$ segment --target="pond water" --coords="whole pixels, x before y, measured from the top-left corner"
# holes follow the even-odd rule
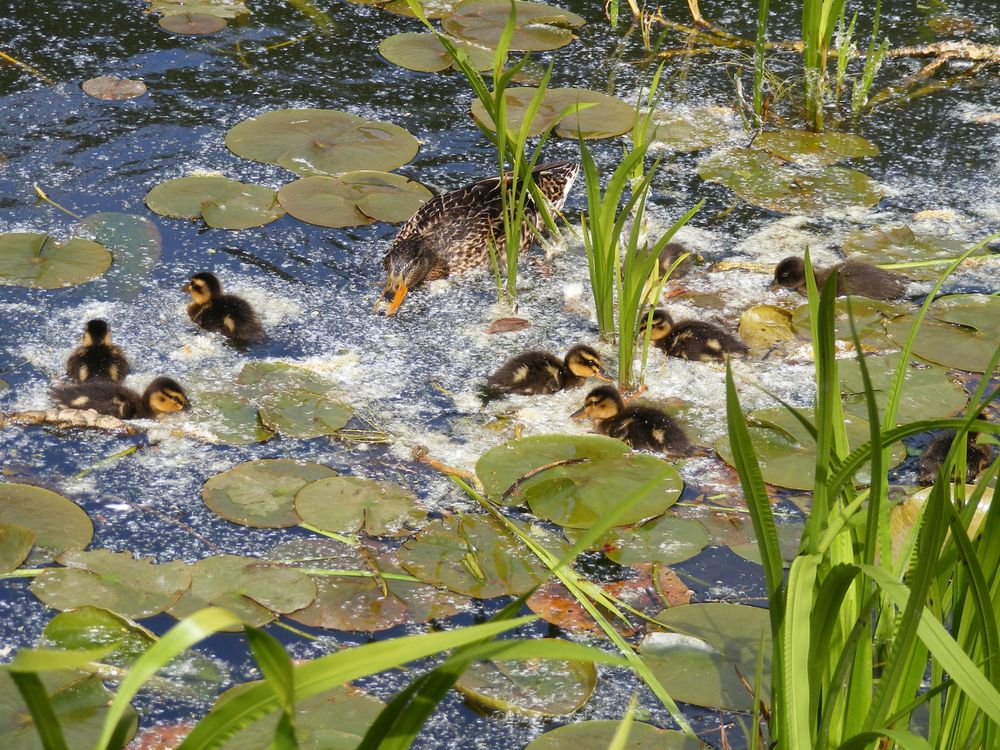
[[[188,386],[196,408],[198,390],[227,389],[248,359],[279,359],[307,367],[337,383],[358,415],[351,426],[383,432],[388,442],[278,438],[252,445],[214,445],[184,416],[137,437],[38,427],[6,427],[0,434],[3,479],[55,489],[84,508],[96,524],[93,547],[190,562],[214,554],[262,555],[277,543],[307,531],[252,529],[227,522],[205,507],[199,490],[207,478],[250,459],[284,457],[320,462],[341,473],[391,480],[411,489],[435,515],[473,507],[450,481],[411,457],[416,447],[457,468],[471,469],[480,454],[514,436],[515,423],[526,434],[587,432],[568,415],[582,404],[582,391],[481,405],[476,389],[505,358],[529,348],[564,351],[575,342],[590,342],[612,363],[614,347],[598,343],[582,242],[573,232],[521,259],[518,314],[532,324],[516,333],[486,334],[491,319],[512,313],[497,304],[493,281],[485,271],[413,291],[394,319],[371,314],[384,277],[380,258],[398,227],[384,223],[328,230],[285,217],[264,227],[234,232],[155,215],[144,206],[145,193],[164,180],[202,171],[276,188],[293,179],[287,170],[234,156],[222,142],[227,128],[272,108],[334,108],[407,128],[420,142],[419,154],[398,172],[441,192],[496,173],[495,155],[467,114],[472,95],[460,75],[412,73],[382,59],[375,47],[391,33],[420,30],[417,21],[360,4],[319,4],[331,22],[320,26],[288,2],[251,2],[252,15],[211,36],[178,36],[163,31],[141,2],[64,2],[55,10],[16,0],[0,14],[0,48],[48,78],[0,62],[0,232],[45,232],[62,239],[78,234],[77,220],[38,200],[33,185],[80,217],[109,210],[150,218],[162,234],[162,255],[133,298],[124,299],[106,279],[55,291],[0,286],[1,412],[43,409],[86,320],[104,317],[133,364],[132,387],[165,373]],[[700,154],[665,154],[652,184],[651,218],[664,228],[702,197],[707,203],[680,235],[705,261],[682,283],[691,294],[669,306],[678,315],[721,320],[734,329],[742,311],[760,301],[793,308],[789,293],[767,292],[768,274],[744,270],[713,271],[709,264],[726,259],[771,264],[808,246],[820,265],[836,261],[841,241],[856,228],[899,225],[970,244],[1000,229],[1000,81],[994,68],[940,92],[874,110],[857,128],[881,153],[851,163],[881,184],[885,196],[875,207],[833,211],[806,218],[755,208],[695,173]],[[571,46],[556,52],[552,84],[604,90],[632,103],[651,73],[638,34],[610,30],[598,3],[566,3],[587,20]],[[650,398],[683,401],[688,432],[706,447],[724,433],[724,370],[718,365],[666,359],[652,351],[647,378]],[[180,287],[195,272],[210,269],[259,309],[271,342],[243,351],[191,326]],[[419,748],[520,747],[556,721],[485,718],[451,695],[422,733]],[[669,59],[661,91],[668,109],[734,104],[733,76],[748,65],[743,49]],[[761,570],[718,544],[675,567],[698,601],[762,602]],[[796,357],[754,357],[734,364],[746,410],[775,404],[757,385],[799,406],[812,402],[812,365],[801,351]],[[36,642],[52,613],[17,579],[0,582],[0,659]],[[733,472],[712,453],[684,463],[685,500],[739,506]],[[619,719],[637,682],[605,669],[594,697],[579,716]],[[889,8],[882,26],[894,46],[935,41],[928,18],[908,5]],[[188,699],[143,694],[143,724],[195,718],[210,706],[211,694]],[[368,640],[369,635],[312,629],[316,642],[272,628],[298,659]],[[143,80],[149,93],[127,101],[100,101],[81,92],[82,81],[101,74]],[[950,3],[949,13],[969,20],[976,42],[1000,43],[994,1]],[[944,290],[995,294],[1000,263],[992,259],[957,273]],[[203,647],[224,661],[236,682],[256,676],[252,661],[235,638],[218,636]],[[752,38],[754,14],[729,2],[704,3],[702,13],[728,30]],[[790,4],[776,4],[771,38],[796,38],[797,15]],[[706,740],[718,747],[718,713],[693,707],[685,710]],[[874,90],[918,71],[924,60],[888,60]],[[575,139],[554,139],[545,148],[545,160],[579,159]],[[390,674],[363,684],[384,699],[405,683],[408,675]],[[592,145],[602,170],[614,168],[621,145],[616,139]],[[650,692],[640,691],[647,717],[663,727],[671,723]],[[785,54],[771,60],[778,75],[799,76],[799,58]],[[575,225],[586,200],[578,182],[564,211]],[[465,624],[496,610],[495,601],[478,604],[452,621]],[[671,2],[663,14],[687,23],[686,4]],[[729,144],[745,145],[749,139],[735,120]],[[929,290],[932,282],[917,280],[907,290],[914,299]],[[792,519],[800,512],[785,492],[779,508]],[[144,624],[161,633],[173,620],[161,615]],[[899,470],[900,482],[912,481],[913,461]],[[378,636],[422,631],[421,627],[398,627]],[[666,47],[684,46],[681,36],[667,37]],[[133,444],[139,451],[104,462]],[[738,726],[727,737],[739,746]]]

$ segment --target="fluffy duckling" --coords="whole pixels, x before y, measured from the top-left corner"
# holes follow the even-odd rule
[[[221,283],[213,273],[201,272],[192,276],[190,282],[182,288],[191,295],[192,301],[186,308],[190,318],[203,329],[221,333],[236,342],[243,343],[259,343],[266,341],[267,337],[255,312],[248,302],[238,296],[223,294]]]
[[[667,311],[663,309],[657,309],[653,311],[650,328],[650,341],[667,355],[694,361],[723,361],[726,354],[747,354],[748,348],[744,343],[720,327],[710,323],[692,320],[675,323]],[[640,324],[640,336],[645,334],[647,320],[644,315]]]
[[[670,279],[676,279],[681,278],[687,274],[692,264],[693,252],[683,244],[678,242],[669,242],[663,248],[660,253],[658,260],[659,272],[660,276],[667,272],[677,259],[677,258],[686,253],[690,253],[687,258],[680,262],[671,274]]]
[[[932,440],[921,457],[918,466],[918,483],[923,484],[932,484],[936,481],[939,470],[947,455],[956,436],[954,430],[948,430]],[[994,456],[993,445],[976,443],[977,433],[969,433],[967,437],[966,462],[966,482],[972,482],[982,471],[988,467]]]
[[[887,300],[896,299],[904,295],[906,288],[906,279],[902,275],[890,272],[871,265],[855,261],[848,261],[826,269],[814,269],[817,288],[821,287],[831,273],[837,273],[837,296],[852,295],[874,299]],[[805,263],[802,258],[792,256],[784,259],[776,267],[773,281],[769,288],[772,292],[782,288],[790,289],[805,297],[806,293]]]
[[[583,407],[571,415],[573,419],[579,420],[589,418],[595,431],[623,441],[634,449],[684,455],[691,453],[691,445],[681,428],[665,413],[658,409],[648,406],[626,406],[620,393],[614,386],[598,386],[587,395]]]
[[[596,377],[605,380],[610,380],[603,372],[600,356],[594,349],[585,345],[576,345],[570,349],[562,360],[550,353],[542,351],[528,351],[511,358],[490,376],[482,393],[485,399],[498,398],[508,394],[523,394],[527,395],[546,394],[581,386],[587,378]]]
[[[93,319],[86,323],[82,338],[82,345],[73,351],[69,357],[66,364],[67,374],[70,379],[79,383],[104,380],[120,384],[129,373],[129,364],[121,349],[112,343],[108,323],[101,319]]]
[[[493,177],[440,195],[427,202],[402,226],[387,251],[383,261],[387,276],[382,295],[375,308],[387,315],[395,314],[409,290],[423,282],[447,277],[451,274],[489,266],[488,244],[493,241],[498,256],[503,257],[505,240],[503,226],[500,177]],[[561,210],[578,171],[578,165],[567,160],[535,166],[532,172],[534,182],[553,210]],[[520,239],[520,252],[526,252],[544,225],[542,214],[529,196],[526,202],[524,222]]]
[[[60,386],[52,390],[53,398],[63,407],[85,410],[90,409],[102,414],[124,419],[157,418],[166,413],[182,411],[189,408],[189,402],[183,389],[176,381],[167,377],[158,377],[152,381],[142,394],[119,384],[102,381]]]

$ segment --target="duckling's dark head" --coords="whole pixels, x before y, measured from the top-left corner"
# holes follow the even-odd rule
[[[770,291],[776,291],[781,288],[795,289],[803,284],[805,280],[805,265],[803,259],[798,257],[791,256],[782,260],[775,269],[773,281],[769,287]]]
[[[209,272],[200,272],[192,276],[190,281],[182,290],[189,292],[194,302],[200,304],[204,304],[214,298],[221,296],[222,292],[222,285],[216,276]]]
[[[681,256],[688,254],[690,255],[678,264],[673,273],[674,277],[683,276],[691,264],[690,250],[684,244],[677,242],[668,242],[659,253],[658,260],[659,272],[661,276],[666,273]]]
[[[603,380],[611,380],[603,373],[600,355],[591,347],[584,345],[576,345],[567,352],[564,361],[566,368],[574,375],[581,378],[597,377]]]
[[[664,338],[672,331],[674,324],[672,318],[666,310],[659,308],[653,311],[651,320],[648,325],[650,338],[653,342]],[[644,337],[647,327],[647,317],[644,313],[640,320],[639,335]]]
[[[190,408],[190,403],[183,389],[177,382],[170,378],[161,376],[153,380],[146,389],[143,395],[144,401],[153,412],[157,414],[184,411]]]
[[[576,420],[588,419],[599,420],[605,420],[613,417],[624,409],[624,401],[619,391],[613,386],[600,386],[594,389],[586,396],[583,407],[570,416]]]
[[[377,312],[381,312],[388,316],[394,315],[402,303],[408,291],[426,278],[432,267],[433,261],[422,240],[417,237],[394,241],[384,257],[383,264],[387,275],[383,292],[375,307]]]
[[[107,322],[102,319],[94,319],[87,322],[84,329],[82,340],[84,346],[103,345],[110,345],[111,341],[110,330]]]

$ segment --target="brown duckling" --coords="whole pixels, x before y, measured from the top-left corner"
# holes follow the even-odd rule
[[[52,392],[54,399],[63,407],[85,410],[89,409],[102,414],[124,419],[157,418],[166,413],[182,411],[189,408],[189,402],[183,389],[176,381],[167,377],[156,377],[142,394],[121,385],[107,381],[90,382],[56,387]]]
[[[664,246],[659,255],[658,261],[659,275],[661,276],[666,273],[677,259],[686,253],[689,253],[688,257],[681,261],[671,274],[670,279],[676,279],[681,278],[687,274],[692,264],[693,252],[683,244],[678,242],[669,242]]]
[[[605,380],[610,380],[603,372],[600,356],[594,349],[585,345],[576,345],[570,349],[562,360],[549,352],[539,351],[528,351],[511,358],[490,376],[482,393],[486,400],[510,394],[536,395],[553,393],[560,390],[580,387],[588,377],[596,377]]]
[[[865,263],[854,261],[847,261],[826,269],[814,269],[817,287],[820,288],[831,273],[837,273],[837,296],[852,295],[874,299],[887,300],[896,299],[904,295],[906,290],[906,278],[899,274],[893,273]],[[775,269],[774,279],[769,288],[772,292],[782,288],[790,289],[805,297],[806,293],[805,264],[802,258],[791,256],[782,260]]]
[[[69,357],[66,364],[67,374],[70,379],[79,383],[104,380],[120,384],[129,373],[129,364],[122,350],[111,341],[110,329],[106,321],[99,319],[92,319],[85,324],[82,340],[82,345],[73,351]]]
[[[956,436],[952,429],[941,434],[930,443],[921,457],[918,466],[918,483],[923,484],[933,484]],[[966,482],[972,482],[982,471],[988,467],[994,456],[993,445],[976,443],[977,433],[969,433],[967,437],[966,460]]]
[[[653,311],[650,329],[650,341],[667,355],[694,361],[723,361],[726,354],[746,355],[748,348],[743,342],[717,325],[701,321],[691,320],[676,323],[665,309],[657,309]],[[640,324],[640,336],[645,334],[647,320],[644,314]]]
[[[620,392],[613,386],[598,386],[587,395],[583,407],[571,415],[574,420],[590,418],[595,431],[623,441],[634,449],[682,455],[690,454],[692,447],[684,433],[671,417],[662,411],[650,406],[627,406]]]
[[[266,341],[267,337],[257,316],[251,305],[239,296],[223,294],[221,284],[214,274],[207,272],[201,272],[192,276],[190,282],[182,288],[191,294],[192,302],[186,307],[190,318],[203,329],[221,333],[236,342],[243,343],[260,343]]]

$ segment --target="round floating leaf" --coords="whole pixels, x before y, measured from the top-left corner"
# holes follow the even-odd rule
[[[918,331],[912,351],[919,358],[942,366],[974,372],[984,372],[995,350],[1000,344],[1000,297],[979,294],[946,296],[934,301]],[[908,316],[888,322],[886,328],[893,340],[901,346],[907,339],[913,324],[913,316]]]
[[[209,508],[224,518],[238,524],[261,528],[278,528],[296,525],[301,520],[294,509],[294,496],[310,482],[337,474],[328,467],[317,463],[285,459],[265,459],[246,462],[210,478],[202,488],[202,495]]]
[[[43,549],[47,555],[34,562],[40,563],[69,550],[82,550],[89,544],[93,534],[93,524],[85,512],[70,500],[52,491],[28,485],[8,483],[0,483],[0,524],[12,524],[25,527],[34,532],[36,549]]]
[[[964,243],[952,239],[915,234],[907,225],[890,229],[858,230],[850,233],[843,242],[842,249],[849,259],[874,264],[881,264],[929,260],[958,257],[966,250]],[[936,280],[945,267],[938,266],[897,269],[911,278],[925,280]],[[984,249],[977,254],[985,254],[989,252]]]
[[[157,185],[148,192],[145,199],[146,205],[156,213],[175,218],[195,219],[202,218],[210,227],[236,230],[262,226],[280,218],[285,212],[278,203],[276,191],[266,187],[248,184],[216,175],[196,175],[169,180]]]
[[[125,666],[131,664],[156,642],[155,636],[149,631],[126,618],[108,610],[92,606],[85,606],[78,609],[62,612],[53,617],[46,626],[43,634],[45,647],[66,650],[85,650],[116,643],[118,648],[101,661],[117,666]]]
[[[319,375],[304,368],[280,363],[252,363],[245,366],[238,377],[238,383],[254,386],[250,389],[251,400],[258,404],[261,422],[267,429],[280,432],[289,437],[307,439],[332,434],[348,423],[354,411],[335,397],[341,393],[337,386]]]
[[[849,309],[853,313],[854,321],[864,351],[896,348],[896,344],[886,332],[886,324],[888,320],[902,316],[909,308],[902,304],[859,297],[837,298],[835,305],[834,334],[837,341],[853,344]],[[807,340],[811,338],[808,305],[804,304],[792,311],[792,324],[797,334]]]
[[[731,148],[709,155],[698,164],[698,174],[704,180],[723,184],[744,200],[754,205],[779,212],[794,214],[815,214],[858,206],[864,207],[876,205],[881,199],[882,192],[871,178],[858,171],[833,166],[807,171],[787,166],[764,151],[741,148]]]
[[[201,14],[230,19],[250,13],[243,0],[150,0],[151,10],[166,15],[176,15]]]
[[[246,396],[232,390],[220,391],[201,391],[188,388],[188,392],[192,394],[193,410],[187,421],[202,432],[207,432],[215,442],[233,445],[244,445],[267,441],[274,436],[275,432],[261,423],[257,406],[250,402]]]
[[[607,557],[619,564],[629,566],[647,563],[673,564],[690,558],[700,553],[708,543],[709,537],[705,526],[696,520],[664,515],[633,529],[614,529],[600,543]]]
[[[788,564],[795,558],[798,552],[804,525],[800,522],[785,522],[777,525],[777,530],[779,545],[783,561]],[[729,545],[731,550],[738,555],[751,562],[762,564],[758,545],[751,526],[749,531],[753,541]]]
[[[552,125],[569,108],[579,104],[591,104],[595,105],[567,115],[555,127],[555,133],[563,137],[596,139],[613,137],[630,131],[634,125],[635,113],[633,108],[617,98],[598,92],[580,88],[549,88],[545,92],[541,103],[531,124],[529,135],[539,135]],[[508,129],[517,132],[537,90],[531,86],[507,89],[504,95],[507,108]],[[495,125],[477,98],[472,104],[471,111],[475,119],[491,130],[495,130]]]
[[[247,624],[259,627],[276,618],[278,614],[286,614],[307,607],[316,596],[316,586],[308,576],[293,568],[266,564],[261,559],[232,555],[203,558],[191,567],[192,585],[168,611],[174,617],[181,619],[207,606],[223,607],[239,617]]]
[[[138,97],[146,93],[147,87],[142,81],[138,80],[121,79],[113,76],[99,76],[85,81],[82,85],[82,90],[90,96],[104,100],[120,100]]]
[[[104,212],[85,217],[80,224],[91,232],[99,243],[113,251],[115,261],[101,282],[117,299],[130,300],[137,297],[144,278],[158,262],[161,254],[162,238],[155,224],[149,220],[135,215],[112,212]]]
[[[0,523],[0,573],[10,572],[17,568],[27,557],[35,541],[35,533],[32,529],[18,524],[6,523]]]
[[[526,660],[501,660],[473,663],[461,674],[455,686],[466,698],[488,710],[510,712],[531,716],[566,716],[584,706],[595,688],[597,676],[593,663],[574,661],[531,659]]]
[[[131,619],[140,619],[154,615],[170,607],[191,584],[191,575],[185,563],[175,562],[159,565],[148,560],[133,558],[130,552],[114,553],[104,550],[90,551],[69,551],[57,559],[66,568],[47,568],[32,581],[31,590],[45,604],[58,610],[68,610],[83,606],[94,606],[109,610]]]
[[[526,746],[523,750],[607,750],[611,745],[619,726],[619,720],[590,720],[567,724],[542,734]],[[659,729],[647,723],[632,721],[628,736],[628,740],[624,746],[625,750],[699,750],[709,747],[696,739],[680,731]]]
[[[360,211],[357,207],[357,201],[361,196],[360,192],[339,178],[322,176],[308,176],[284,185],[278,192],[278,199],[282,207],[294,218],[315,225],[327,227],[343,227],[363,225],[373,223],[373,219]]]
[[[513,3],[515,14],[515,26],[509,49],[519,51],[534,51],[553,50],[569,44],[574,38],[571,30],[584,24],[584,18],[565,10],[545,4],[517,0]],[[466,0],[456,6],[452,14],[442,20],[442,28],[450,34],[484,46],[494,48],[498,45],[511,11],[511,3],[504,0]]]
[[[489,517],[478,515],[459,515],[434,521],[402,546],[398,557],[405,570],[423,581],[468,596],[484,599],[505,595],[519,595],[547,578],[548,574],[533,554]],[[536,528],[531,528],[528,532],[540,538],[545,547],[558,557],[566,546]]]
[[[350,184],[362,194],[356,205],[363,213],[377,220],[394,223],[408,220],[422,205],[433,197],[432,193],[422,185],[401,175],[365,170],[352,172],[342,175],[341,179]]]
[[[912,367],[907,368],[896,420],[897,425],[925,419],[935,419],[951,416],[965,407],[969,396],[963,387],[949,378],[947,372],[937,367]],[[868,416],[863,381],[857,360],[853,358],[838,363],[845,412],[864,418]],[[887,393],[899,362],[900,354],[891,354],[882,356],[866,356],[866,364],[875,394],[875,400],[881,415],[887,400]]]
[[[295,509],[304,522],[326,531],[345,534],[363,532],[369,536],[407,536],[427,518],[427,512],[419,506],[413,494],[399,485],[356,477],[341,477],[337,476],[318,480],[307,485],[295,496]]]
[[[384,39],[378,46],[379,53],[390,62],[406,69],[421,72],[439,72],[452,67],[452,60],[434,33],[403,32]],[[453,38],[452,43],[458,48],[467,52],[469,65],[480,71],[492,70],[494,53],[493,49]]]
[[[49,289],[83,284],[100,276],[111,266],[112,254],[103,246],[90,240],[76,238],[60,243],[44,233],[1,233],[0,238],[0,285],[13,285]]]
[[[217,16],[195,13],[186,13],[182,14],[168,15],[161,18],[159,22],[160,27],[172,33],[183,35],[205,35],[215,33],[225,28],[227,24],[225,19]]]
[[[738,332],[741,339],[752,348],[768,348],[785,341],[795,340],[797,337],[792,324],[792,314],[788,310],[770,305],[760,304],[748,308],[740,317]]]
[[[777,486],[795,489],[812,489],[816,456],[816,444],[802,425],[783,407],[752,411],[747,418],[749,431],[760,466],[764,481]],[[867,421],[859,417],[847,414],[844,421],[850,446],[858,446],[869,439],[869,427]],[[733,458],[728,436],[722,436],[716,442],[716,449],[721,457],[732,466]],[[905,458],[905,451],[897,442],[892,449],[889,467],[897,465]],[[863,468],[855,477],[860,484],[868,484],[867,468]],[[807,419],[814,420],[812,409],[799,409]]]
[[[601,459],[557,466],[538,473],[521,484],[509,497],[514,504],[528,504],[533,512],[540,517],[560,525],[575,528],[588,528],[614,510],[619,502],[655,479],[658,483],[643,494],[642,498],[625,514],[618,519],[617,525],[626,525],[662,514],[678,499],[683,488],[683,483],[676,468],[659,458],[646,454],[631,454],[607,459]]]
[[[496,447],[481,456],[476,465],[476,473],[486,492],[492,499],[497,500],[516,482],[535,470],[552,464],[589,459],[604,459],[631,454],[631,449],[623,442],[603,436],[552,435],[539,435],[511,441]]]
[[[418,142],[406,130],[392,124],[368,120],[341,111],[324,109],[289,109],[267,112],[239,123],[227,132],[224,143],[237,155],[253,160],[276,164],[302,176],[329,175],[360,169],[390,171],[410,161],[417,154]]]
[[[703,150],[726,142],[735,132],[732,111],[717,107],[705,107],[686,111],[656,110],[647,129],[647,138],[671,151],[687,153]]]
[[[761,132],[754,140],[754,146],[761,149],[785,161],[809,165],[829,165],[846,159],[876,156],[880,150],[869,141],[855,134],[831,131],[818,132],[799,130]]]

